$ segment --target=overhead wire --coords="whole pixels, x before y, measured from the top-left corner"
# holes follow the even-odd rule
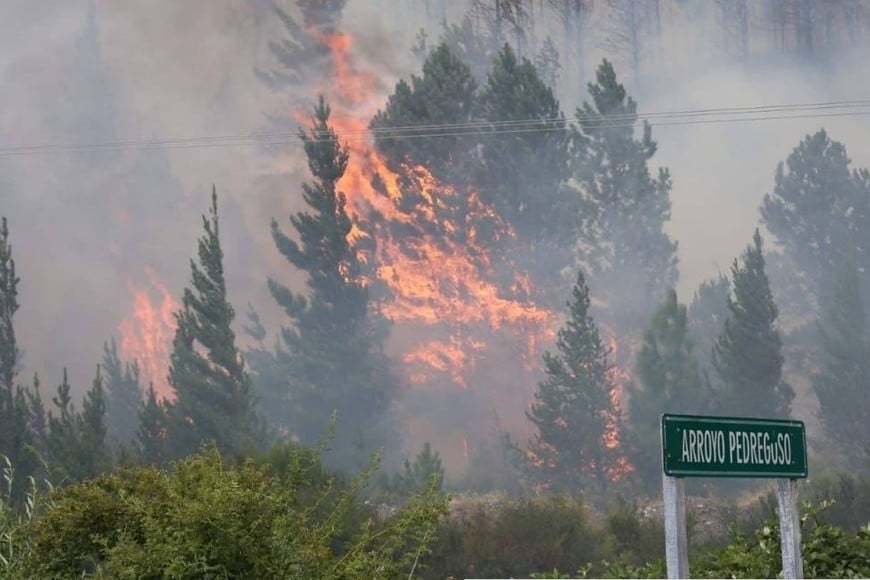
[[[832,117],[859,116],[870,114],[870,110],[851,110],[870,107],[870,99],[794,104],[782,104],[745,107],[730,107],[620,114],[603,117],[596,114],[582,114],[547,118],[412,125],[334,130],[335,137],[346,142],[368,140],[373,136],[379,139],[411,139],[501,134],[541,133],[567,131],[577,124],[587,131],[629,128],[642,121],[653,127],[658,127]],[[259,145],[264,146],[284,145],[298,141],[300,132],[290,133],[253,133],[245,135],[201,136],[143,140],[128,140],[70,144],[42,144],[27,146],[0,146],[0,156],[29,155],[56,152],[81,152],[163,148],[174,149]],[[310,141],[316,142],[333,140],[331,135],[320,139],[306,131]]]

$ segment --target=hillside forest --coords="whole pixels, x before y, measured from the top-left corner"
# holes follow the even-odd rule
[[[487,575],[662,576],[660,417],[664,413],[799,419],[807,425],[810,477],[802,483],[805,573],[820,576],[870,575],[870,151],[866,145],[865,52],[870,34],[870,3],[860,0],[569,0],[266,0],[117,5],[96,0],[64,3],[49,20],[57,39],[36,47],[26,32],[39,19],[23,0],[2,8],[22,30],[10,30],[0,74],[10,87],[0,152],[0,487],[0,570],[12,577],[456,577]],[[770,489],[764,480],[693,480],[688,482],[695,575],[776,577],[780,566]]]

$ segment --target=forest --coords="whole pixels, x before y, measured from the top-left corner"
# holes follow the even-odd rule
[[[63,38],[38,47],[10,28],[0,75],[10,88],[0,160],[0,573],[9,578],[128,577],[288,578],[663,577],[661,414],[665,413],[800,419],[807,424],[810,476],[800,483],[804,569],[808,577],[870,577],[870,248],[870,156],[863,139],[869,104],[861,55],[870,37],[870,3],[863,0],[462,0],[223,0],[197,10],[133,2],[123,10],[99,1],[65,3],[51,26]],[[781,570],[776,504],[768,481],[693,479],[687,483],[693,576],[777,577]],[[18,0],[6,9],[25,32],[38,19]],[[152,53],[134,51],[136,35],[159,34]],[[139,79],[122,68],[156,71]]]

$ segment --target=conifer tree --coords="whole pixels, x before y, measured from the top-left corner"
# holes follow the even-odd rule
[[[18,293],[17,289],[19,281],[16,275],[15,262],[12,256],[12,249],[9,239],[9,232],[6,217],[0,219],[0,390],[5,398],[11,397],[14,393],[15,381],[19,356],[13,321],[15,314],[19,307],[17,297]]]
[[[756,230],[752,243],[742,255],[742,265],[736,258],[732,266],[732,294],[728,299],[728,315],[723,332],[718,339],[713,352],[713,366],[721,382],[717,405],[721,413],[765,417],[788,417],[794,394],[792,387],[782,378],[783,357],[781,340],[776,324],[778,313],[764,268],[765,264],[760,233]]]
[[[404,470],[395,477],[394,488],[400,493],[409,494],[425,490],[433,477],[437,478],[439,489],[443,484],[445,471],[438,451],[433,452],[429,442],[425,442],[423,448],[417,455],[413,463],[406,459],[404,465]]]
[[[724,325],[728,314],[727,302],[730,291],[730,281],[727,276],[721,274],[716,278],[709,279],[702,282],[696,291],[688,311],[688,323],[691,339],[695,346],[694,350],[704,374],[707,375],[712,368],[711,358],[714,345],[724,329]]]
[[[611,374],[612,366],[608,361],[609,349],[603,345],[596,325],[589,313],[590,301],[588,288],[582,270],[572,290],[573,300],[568,303],[570,314],[566,325],[559,331],[557,341],[558,354],[544,353],[546,379],[538,385],[531,408],[526,414],[538,431],[528,447],[535,459],[530,468],[535,479],[549,483],[553,489],[577,491],[593,484],[602,492],[609,472],[618,465],[620,457],[617,450],[608,441],[618,420],[611,403],[615,387]]]
[[[18,283],[7,221],[4,216],[0,221],[0,454],[5,455],[20,474],[31,475],[37,464],[33,451],[34,442],[29,417],[28,392],[16,383],[20,354],[17,344],[14,325],[14,317],[19,307],[18,298]],[[23,485],[17,485],[12,494],[18,499]],[[19,483],[23,484],[25,477],[19,477]]]
[[[819,327],[824,348],[822,369],[813,376],[813,388],[819,400],[819,416],[829,442],[842,452],[847,465],[852,469],[864,473],[870,473],[870,364],[867,359],[870,354],[859,274],[854,260],[850,260],[837,280],[830,299],[823,307]]]
[[[140,461],[146,464],[162,464],[170,459],[169,438],[169,420],[166,407],[157,397],[153,384],[149,384],[145,399],[138,411],[138,424],[134,446],[136,455]]]
[[[478,139],[470,136],[456,135],[457,131],[443,131],[449,135],[431,139],[394,139],[385,129],[418,125],[453,125],[475,121],[477,84],[468,66],[442,42],[427,56],[422,68],[422,76],[411,75],[409,81],[399,80],[384,109],[376,114],[371,123],[372,128],[380,130],[375,135],[378,147],[385,155],[395,170],[402,161],[412,165],[425,164],[438,178],[459,186],[468,172],[468,164],[472,161],[471,150],[478,144]]]
[[[702,378],[688,332],[688,316],[686,306],[679,304],[676,292],[671,290],[646,331],[636,362],[636,372],[640,383],[630,385],[629,414],[632,453],[631,462],[641,482],[650,490],[660,483],[656,476],[660,474],[661,467],[659,430],[661,413],[700,413],[706,401]]]
[[[203,443],[214,442],[222,452],[234,452],[251,448],[259,443],[249,378],[244,367],[244,361],[236,346],[232,325],[235,313],[228,300],[220,241],[216,190],[212,190],[212,202],[208,216],[202,215],[204,233],[198,243],[198,261],[190,260],[192,288],[185,288],[180,311],[176,313],[177,328],[173,343],[169,380],[177,398],[170,407],[170,437],[174,452],[183,456],[196,451]]]
[[[48,413],[47,453],[47,463],[52,472],[50,480],[54,482],[71,481],[80,481],[97,475],[110,467],[110,456],[105,444],[105,403],[101,372],[99,366],[91,388],[85,395],[81,412],[77,412],[72,401],[71,390],[66,369],[63,372],[63,379],[57,390],[57,394],[52,400],[56,413],[52,412]]]
[[[547,36],[541,49],[535,57],[534,62],[536,68],[541,78],[551,89],[555,90],[559,80],[559,72],[562,67],[559,58],[559,54],[551,37]]]
[[[838,278],[842,256],[854,253],[859,266],[867,270],[870,259],[870,175],[866,170],[852,171],[845,145],[831,139],[823,129],[802,140],[785,161],[777,166],[773,191],[765,196],[761,209],[763,223],[795,263],[810,292],[823,301],[821,294],[826,281]]]
[[[106,402],[101,369],[98,365],[91,389],[86,393],[82,405],[82,411],[77,417],[80,454],[80,467],[85,477],[96,476],[110,467],[110,455],[106,443]]]
[[[298,243],[283,232],[276,221],[272,221],[272,235],[278,249],[291,265],[307,274],[308,295],[297,294],[273,278],[268,281],[271,292],[290,320],[290,326],[282,328],[273,363],[281,369],[281,373],[262,367],[256,371],[264,413],[278,430],[310,444],[320,439],[326,432],[333,413],[337,413],[337,429],[330,459],[344,465],[359,457],[359,451],[383,444],[382,421],[396,392],[396,383],[383,350],[384,335],[376,317],[369,310],[368,288],[361,279],[362,265],[356,249],[347,239],[353,225],[345,207],[346,197],[336,188],[347,167],[348,153],[329,124],[330,109],[321,96],[315,108],[313,125],[308,133],[301,135],[314,183],[303,185],[303,197],[309,209],[291,216],[290,221],[297,234]],[[281,382],[269,381],[268,377],[281,377]]]
[[[593,103],[586,102],[575,112],[579,121],[572,131],[573,173],[585,205],[585,222],[581,228],[581,260],[602,273],[595,279],[613,298],[614,310],[618,310],[617,330],[621,333],[635,326],[639,320],[647,320],[662,299],[664,290],[675,286],[677,275],[676,245],[663,230],[671,215],[670,189],[671,182],[668,170],[660,167],[657,177],[652,176],[648,165],[658,149],[649,125],[644,121],[640,138],[636,138],[637,105],[618,81],[612,64],[605,59],[596,72],[596,82],[588,84]]]
[[[565,242],[572,230],[574,215],[573,196],[561,186],[568,175],[566,134],[559,129],[565,126],[564,117],[551,88],[540,78],[534,65],[526,58],[518,58],[509,45],[505,45],[496,57],[479,96],[481,118],[492,123],[535,121],[536,128],[547,127],[548,131],[520,131],[508,134],[496,129],[492,135],[482,137],[481,160],[478,180],[483,199],[491,204],[500,216],[513,226],[519,240],[534,247],[545,241]],[[548,258],[552,261],[554,249],[565,244],[547,245]]]
[[[128,446],[135,438],[138,412],[142,399],[139,381],[139,367],[137,361],[122,363],[118,355],[116,343],[113,337],[111,343],[104,344],[103,368],[105,372],[105,395],[107,435],[113,445]]]

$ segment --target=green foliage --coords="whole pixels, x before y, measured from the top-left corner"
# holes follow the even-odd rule
[[[664,553],[665,547],[665,541],[662,520],[642,517],[638,505],[621,499],[607,512],[605,519],[605,530],[612,539],[611,551],[618,556],[618,560],[621,565],[632,566],[640,566],[646,564],[651,557]]]
[[[688,333],[688,318],[686,306],[679,304],[675,290],[670,290],[664,303],[655,314],[649,327],[644,334],[642,344],[636,360],[636,370],[640,385],[631,384],[629,388],[630,459],[641,485],[649,491],[657,489],[661,472],[660,443],[660,418],[663,413],[700,413],[705,397],[704,386]]]
[[[586,102],[575,112],[579,123],[571,130],[572,150],[572,173],[585,204],[580,231],[584,253],[579,259],[601,274],[598,283],[612,294],[613,314],[621,332],[640,318],[645,321],[656,307],[666,289],[674,287],[677,279],[676,245],[663,230],[671,215],[670,189],[671,182],[668,170],[663,168],[653,177],[648,166],[657,149],[649,124],[644,121],[640,138],[636,138],[637,104],[618,81],[612,64],[605,59],[597,70],[595,83],[588,84],[593,103]]]
[[[2,486],[0,486],[0,576],[12,578],[20,575],[24,563],[32,551],[32,542],[22,531],[23,526],[30,523],[47,508],[51,508],[54,504],[42,494],[33,476],[25,477],[26,489],[21,507],[15,505],[13,494],[17,487],[15,469],[7,456],[0,455],[2,467]],[[50,482],[45,481],[49,492],[52,488]]]
[[[867,334],[859,273],[855,261],[850,261],[843,270],[828,301],[823,306],[819,329],[824,350],[821,370],[813,376],[813,388],[819,401],[818,413],[829,442],[842,453],[846,465],[859,472],[870,474],[870,404],[860,404],[870,400],[870,368],[867,361],[870,350]]]
[[[171,458],[169,435],[169,419],[166,408],[163,402],[158,400],[152,383],[150,384],[144,401],[137,414],[138,418],[136,436],[133,446],[137,459],[145,465],[163,464]]]
[[[854,471],[829,474],[812,478],[807,486],[802,490],[801,497],[803,501],[812,505],[817,505],[827,501],[826,509],[818,514],[819,518],[827,523],[841,527],[850,532],[856,532],[860,527],[870,523],[870,475],[856,475]],[[832,504],[829,500],[834,500]]]
[[[823,522],[818,517],[820,512],[828,507],[828,502],[815,506],[804,506],[805,513],[802,519],[802,552],[805,576],[812,578],[847,577],[866,577],[870,572],[870,530],[861,529],[855,534],[850,534],[839,528]],[[738,535],[728,546],[712,555],[693,559],[690,569],[694,576],[705,578],[738,577],[761,578],[775,578],[780,572],[782,567],[778,524],[772,520],[755,533],[754,542],[744,535]]]
[[[731,269],[732,273],[733,295],[728,298],[728,314],[724,330],[714,347],[713,365],[722,384],[718,394],[717,411],[726,414],[765,417],[789,417],[794,390],[782,377],[783,356],[781,338],[775,325],[778,313],[764,268],[765,264],[762,249],[762,239],[757,229],[752,243],[742,255],[742,265],[735,259]]]
[[[363,268],[357,249],[347,238],[353,225],[346,209],[346,197],[335,188],[347,168],[348,153],[329,124],[330,109],[321,97],[316,107],[313,127],[301,136],[315,182],[303,185],[303,197],[310,211],[301,211],[289,219],[299,237],[292,239],[281,230],[276,221],[272,221],[272,235],[278,249],[291,265],[307,275],[308,295],[295,293],[275,279],[270,279],[269,287],[274,298],[284,310],[291,324],[281,329],[281,340],[273,357],[261,351],[255,377],[261,398],[263,412],[279,432],[298,437],[303,444],[311,444],[318,438],[334,414],[338,416],[338,432],[328,458],[343,466],[352,464],[362,451],[393,444],[395,438],[388,438],[384,419],[397,389],[397,383],[383,349],[385,334],[382,320],[369,310],[369,290],[362,278]]]
[[[561,186],[568,176],[567,155],[568,140],[565,131],[556,130],[565,127],[564,117],[550,87],[538,77],[538,71],[528,59],[518,57],[506,43],[496,57],[478,98],[481,119],[493,123],[538,121],[545,124],[549,131],[504,132],[500,130],[481,138],[479,185],[482,199],[494,208],[497,214],[513,226],[519,241],[528,247],[546,252],[546,261],[552,264],[570,244],[577,207],[573,193]],[[558,273],[568,262],[556,263],[553,270]],[[529,265],[540,267],[534,259],[528,259]],[[543,261],[544,253],[537,257]]]
[[[714,345],[725,328],[725,323],[728,313],[728,299],[730,292],[730,281],[728,277],[720,274],[717,278],[709,279],[702,282],[696,291],[688,311],[688,323],[691,339],[695,346],[694,351],[699,360],[700,365],[706,378],[712,367],[711,359]]]
[[[391,490],[403,497],[412,493],[421,491],[427,487],[433,479],[437,482],[438,489],[442,489],[445,471],[438,451],[433,452],[429,442],[425,442],[422,449],[415,458],[413,465],[409,460],[405,461],[403,471],[396,474],[391,485]]]
[[[804,505],[805,513],[802,519],[802,550],[804,574],[808,578],[848,578],[867,577],[870,572],[870,525],[863,527],[853,534],[820,520],[819,514],[830,506],[826,501],[816,506]],[[770,519],[752,535],[736,534],[727,546],[717,550],[691,555],[689,570],[693,578],[778,578],[781,573],[781,551],[778,525]],[[560,570],[577,569],[568,567],[558,568],[549,573],[531,576],[537,578],[591,577],[610,578],[664,578],[667,570],[662,559],[658,558],[642,565],[632,563],[623,558],[612,561],[604,560],[594,565],[581,568],[576,575],[563,575]]]
[[[250,380],[244,366],[244,361],[235,344],[235,334],[232,328],[235,312],[228,300],[220,240],[216,192],[213,188],[209,217],[202,215],[204,233],[198,243],[198,262],[190,260],[192,288],[185,288],[182,300],[183,306],[175,315],[177,327],[173,343],[169,380],[176,393],[176,399],[169,407],[169,436],[173,453],[179,458],[193,452],[204,442],[215,442],[221,450],[231,452],[252,448],[260,444]]]
[[[280,479],[249,460],[238,466],[229,465],[215,449],[176,463],[168,473],[154,468],[132,468],[53,492],[54,507],[22,529],[33,548],[25,563],[24,574],[44,578],[64,578],[99,573],[115,577],[155,578],[172,577],[224,577],[385,578],[411,574],[433,538],[437,522],[446,509],[446,499],[433,484],[411,499],[396,516],[385,521],[368,518],[345,544],[332,545],[368,473],[363,473],[350,487],[336,491],[328,482],[313,499],[299,493],[308,483],[308,459],[291,459],[292,468]]]
[[[761,209],[763,223],[794,261],[808,286],[808,290],[819,297],[824,293],[826,281],[837,278],[842,257],[858,249],[865,250],[870,242],[870,174],[867,170],[853,171],[844,144],[830,139],[823,129],[814,134],[806,136],[787,158],[785,164],[779,163],[776,170],[774,190],[765,196]],[[867,273],[866,256],[859,265]]]
[[[30,411],[30,391],[16,384],[16,379],[20,354],[17,344],[14,325],[14,317],[19,307],[18,298],[18,282],[9,235],[7,220],[4,216],[0,221],[0,454],[7,456],[12,463],[28,473],[37,467],[34,455],[35,439],[31,428]],[[16,482],[16,488],[12,494],[16,502],[20,500],[25,490]]]
[[[0,219],[0,393],[5,399],[13,396],[19,356],[13,321],[14,316],[19,307],[17,297],[18,293],[17,288],[20,279],[16,276],[15,262],[12,256],[12,247],[9,241],[9,232],[6,217]]]
[[[142,400],[142,393],[139,381],[139,366],[137,361],[123,363],[118,355],[116,342],[113,337],[111,343],[104,344],[103,367],[105,374],[106,424],[108,438],[114,446],[129,446],[135,439],[138,413]]]
[[[101,371],[99,365],[92,386],[85,396],[81,411],[77,412],[71,398],[71,387],[68,381],[66,369],[64,369],[63,380],[57,389],[57,395],[52,399],[55,409],[48,413],[47,422],[46,461],[51,466],[51,479],[63,483],[82,480],[95,476],[111,467],[110,455],[105,442],[105,403]]]
[[[467,577],[527,577],[532,572],[551,569],[575,570],[588,562],[599,561],[606,553],[607,546],[600,530],[596,530],[590,523],[590,515],[582,504],[562,496],[551,496],[527,500],[520,500],[489,509],[479,505],[453,516],[442,525],[429,565],[426,578]]]
[[[533,402],[526,415],[538,431],[528,447],[534,459],[528,463],[529,473],[540,482],[549,484],[555,491],[582,490],[594,484],[599,492],[604,491],[609,471],[617,465],[619,460],[618,450],[606,445],[606,441],[619,418],[613,416],[611,398],[615,387],[610,372],[612,367],[608,361],[609,349],[603,345],[594,321],[589,313],[589,291],[581,270],[572,291],[573,300],[569,303],[570,317],[564,328],[559,331],[557,339],[558,356],[546,351],[544,358],[546,379],[538,385]]]
[[[411,75],[409,81],[399,80],[384,109],[376,114],[371,123],[372,129],[378,130],[375,136],[378,149],[383,152],[393,168],[397,168],[400,163],[424,164],[438,177],[455,184],[467,171],[471,157],[459,152],[469,152],[478,140],[471,136],[454,135],[455,131],[448,131],[449,135],[431,139],[394,139],[385,128],[414,126],[453,125],[475,121],[477,116],[476,92],[477,84],[467,65],[442,42],[428,54],[422,68],[422,76]]]

